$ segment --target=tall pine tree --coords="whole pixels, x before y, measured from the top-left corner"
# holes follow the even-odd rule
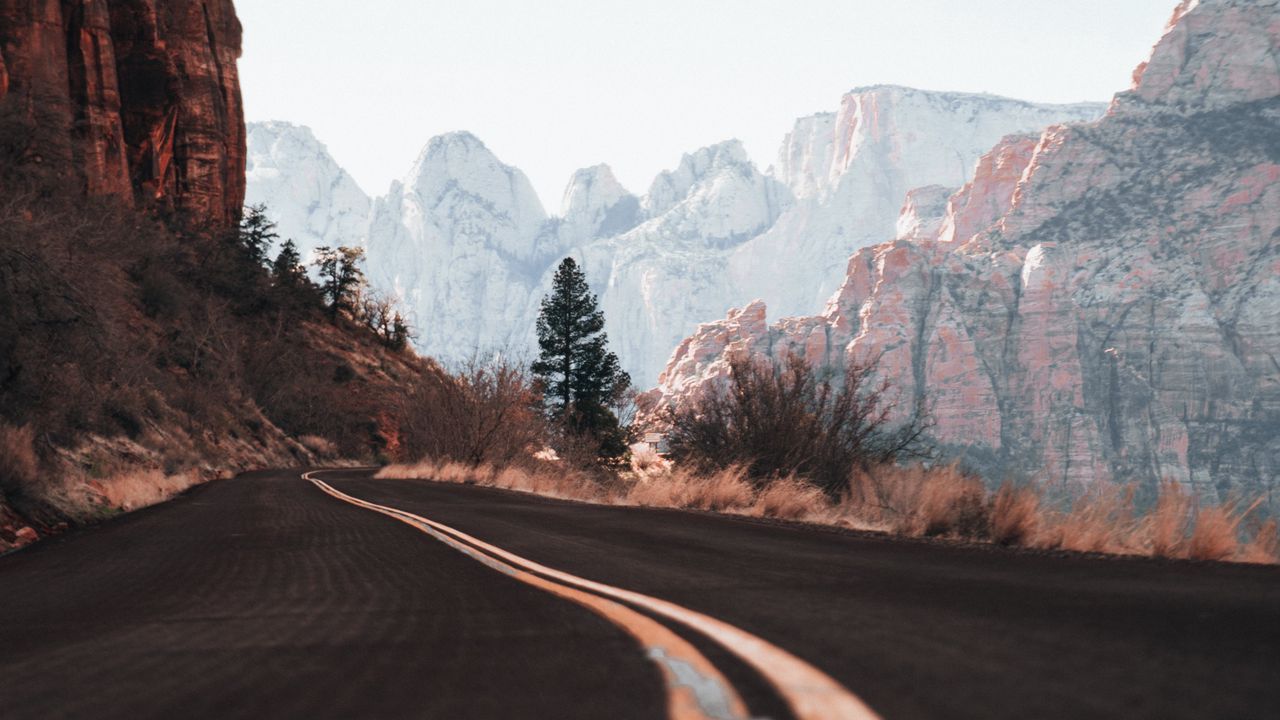
[[[566,258],[557,269],[551,293],[543,299],[536,328],[541,355],[531,368],[543,387],[550,414],[572,432],[589,437],[598,444],[601,456],[609,458],[621,456],[626,450],[624,433],[609,405],[630,387],[630,376],[621,369],[617,356],[608,350],[603,313],[598,309],[596,296],[591,293],[584,274],[572,258]]]

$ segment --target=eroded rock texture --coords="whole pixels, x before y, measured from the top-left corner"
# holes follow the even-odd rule
[[[798,352],[819,363],[874,358],[899,387],[904,413],[923,403],[932,408],[939,442],[967,456],[996,480],[1012,474],[1067,488],[1133,479],[1149,487],[1163,477],[1191,484],[1204,496],[1262,492],[1279,508],[1276,479],[1280,469],[1280,61],[1280,0],[1187,0],[1130,90],[1117,96],[1107,116],[1097,123],[1052,127],[1038,138],[1009,136],[979,163],[973,180],[947,201],[942,217],[929,217],[936,188],[910,197],[895,241],[860,251],[850,260],[847,279],[821,316],[767,324],[760,303],[703,327],[680,346],[648,403],[680,402],[726,371],[730,357]]]
[[[0,0],[0,112],[4,113],[6,131],[26,135],[13,141],[21,147],[23,162],[38,164],[80,185],[91,194],[143,200],[190,212],[197,218],[227,223],[239,217],[245,182],[245,132],[237,70],[242,31],[231,0]]]

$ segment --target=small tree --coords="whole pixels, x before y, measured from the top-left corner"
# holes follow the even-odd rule
[[[256,204],[248,207],[240,225],[238,240],[248,257],[258,266],[267,263],[268,253],[275,240],[279,238],[276,228],[276,224],[269,219],[266,214],[267,207],[263,204]]]
[[[536,327],[540,352],[539,358],[531,368],[545,394],[548,414],[572,433],[589,437],[599,446],[598,455],[615,459],[626,451],[625,434],[609,406],[630,387],[630,376],[621,369],[617,356],[608,350],[603,316],[582,272],[572,258],[566,258],[557,269],[551,293],[543,299]]]
[[[305,270],[302,265],[302,259],[293,240],[289,239],[285,241],[280,251],[272,264],[272,272],[279,286],[295,287],[301,284],[305,279]]]
[[[360,267],[364,257],[363,249],[343,246],[335,249],[326,246],[317,249],[313,265],[317,267],[321,278],[321,291],[332,319],[336,320],[341,312],[354,313],[366,280]]]

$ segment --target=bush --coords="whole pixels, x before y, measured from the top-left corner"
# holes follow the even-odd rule
[[[749,477],[759,485],[787,476],[801,476],[834,497],[846,490],[852,471],[922,456],[927,450],[922,438],[928,423],[921,413],[897,422],[893,420],[896,409],[888,382],[874,383],[872,365],[850,364],[841,376],[818,371],[798,356],[792,354],[782,365],[746,360],[734,362],[727,380],[709,385],[697,399],[667,413],[665,419],[672,458],[706,473],[737,465],[747,468]]]
[[[458,367],[455,372],[423,375],[404,396],[399,413],[403,418],[400,437],[408,456],[454,461],[476,466],[484,464],[503,467],[530,456],[546,443],[547,429],[537,405],[538,398],[525,367],[498,353],[487,359],[474,358]]]

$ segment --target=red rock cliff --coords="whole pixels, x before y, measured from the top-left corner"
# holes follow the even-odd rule
[[[0,114],[24,128],[23,161],[45,165],[96,195],[115,195],[127,200],[155,201],[214,222],[233,222],[239,215],[244,196],[245,133],[237,69],[242,31],[231,0],[0,0]]]

